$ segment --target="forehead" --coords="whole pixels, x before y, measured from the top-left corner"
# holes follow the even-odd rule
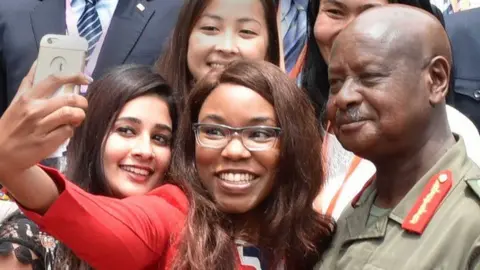
[[[375,64],[387,66],[396,63],[391,59],[394,50],[395,40],[385,32],[379,30],[385,30],[381,24],[377,29],[372,28],[373,31],[366,32],[358,31],[350,31],[341,34],[335,42],[330,57],[330,64],[329,69],[335,69],[339,66],[343,65],[347,65],[351,67],[360,66],[360,67],[369,64]]]
[[[207,6],[204,11],[202,15],[206,15],[207,14],[217,16],[223,19],[230,19],[247,17],[252,17],[258,19],[264,18],[264,9],[262,4],[260,0],[212,0]]]
[[[146,95],[135,98],[126,103],[122,109],[118,117],[129,117],[138,119],[143,122],[158,123],[164,124],[170,126],[172,125],[172,123],[167,102],[159,96],[154,94],[149,94],[151,95]]]
[[[215,115],[219,116],[227,121],[225,124],[236,126],[242,126],[254,118],[267,118],[275,120],[275,112],[273,106],[263,97],[252,89],[243,86],[232,84],[221,84],[213,90],[202,105],[199,115],[199,122],[209,115]]]

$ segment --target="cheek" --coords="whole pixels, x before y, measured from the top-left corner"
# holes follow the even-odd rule
[[[119,169],[118,165],[126,158],[128,157],[130,151],[128,145],[124,138],[120,137],[118,134],[112,133],[105,142],[105,149],[103,155],[103,168],[106,179],[109,186],[113,189],[115,194],[121,194],[117,189],[121,177],[119,177]]]
[[[216,150],[206,149],[202,147],[197,145],[196,147],[195,154],[195,162],[198,173],[200,178],[205,185],[206,183],[204,182],[210,178],[211,169],[210,168],[216,164],[216,160],[219,158],[220,154]]]
[[[266,174],[270,178],[270,182],[274,181],[273,179],[278,168],[279,159],[280,155],[280,143],[277,143],[277,144],[275,148],[268,151],[262,152],[258,152],[254,153],[253,157],[255,160],[255,162],[259,164],[264,169]]]
[[[171,160],[171,149],[167,147],[159,147],[155,152],[155,156],[156,170],[157,170],[159,174],[164,175],[167,171],[169,167]]]
[[[362,105],[364,110],[368,110],[370,112],[370,116],[376,118],[377,123],[375,128],[382,133],[387,134],[393,133],[393,134],[397,133],[397,129],[401,128],[405,125],[406,115],[410,110],[406,110],[402,103],[400,96],[395,96],[392,92],[396,91],[401,92],[400,89],[389,88],[393,91],[376,91],[375,94],[371,93],[368,95],[364,95],[365,100]]]
[[[334,20],[330,18],[324,14],[319,14],[315,23],[314,28],[314,35],[318,46],[323,58],[328,61],[330,53],[330,50],[333,44],[335,38],[344,27],[344,23],[338,20]]]
[[[189,70],[192,74],[195,79],[199,79],[202,75],[200,70],[202,63],[205,59],[206,55],[205,51],[207,46],[206,42],[208,41],[208,37],[200,38],[199,35],[193,32],[189,39],[189,44],[187,50],[187,65]]]
[[[335,103],[334,98],[335,100],[335,96],[330,95],[326,105],[326,116],[329,121],[333,124],[335,123],[335,120],[337,109],[334,103]]]
[[[270,151],[262,153],[258,153],[256,157],[257,161],[264,167],[265,167],[270,174],[273,174],[276,170],[278,165],[279,159],[279,155],[280,149],[279,151],[279,146],[278,146]]]
[[[386,101],[386,99],[384,103],[380,103],[379,101],[374,101],[378,103],[375,104],[382,125],[388,126],[395,129],[398,127],[402,126],[412,113],[412,108],[405,110],[404,104],[408,104],[408,102],[402,104],[401,100],[396,99],[394,100],[390,100],[390,102]]]
[[[264,168],[266,173],[263,177],[266,177],[265,182],[261,185],[257,191],[259,197],[262,200],[269,195],[275,184],[277,178],[276,173],[278,169],[279,157],[279,151],[280,153],[279,147],[267,152],[260,152],[256,153],[254,157],[256,161]]]
[[[263,60],[267,59],[268,45],[268,37],[263,36],[259,36],[259,37],[253,39],[247,40],[243,40],[238,44],[238,48],[240,52],[240,53],[244,59],[255,60]]]
[[[106,173],[112,167],[116,167],[120,161],[127,157],[130,151],[129,143],[119,136],[115,134],[111,134],[107,139],[105,143],[104,157],[104,161]]]

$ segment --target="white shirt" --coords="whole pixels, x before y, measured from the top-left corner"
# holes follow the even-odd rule
[[[466,146],[467,154],[476,164],[480,166],[480,136],[479,132],[471,120],[456,109],[452,107],[447,105],[446,107],[447,111],[447,116],[450,127],[453,132],[463,137]]]
[[[118,0],[99,0],[96,5],[96,9],[102,26],[102,34],[89,60],[85,69],[85,73],[90,76],[92,75],[96,65],[102,46],[112,18],[116,8],[118,4]],[[66,17],[67,31],[68,35],[72,35],[79,36],[77,24],[85,8],[86,3],[85,0],[66,0]]]

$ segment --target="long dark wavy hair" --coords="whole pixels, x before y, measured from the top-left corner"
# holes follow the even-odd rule
[[[67,148],[67,166],[66,175],[77,185],[91,194],[113,197],[114,196],[107,182],[103,168],[104,143],[111,130],[114,123],[122,109],[129,101],[141,96],[153,94],[162,98],[168,104],[174,135],[177,125],[177,113],[171,89],[160,75],[152,67],[139,65],[123,65],[112,70],[91,84],[88,89],[87,98],[89,105],[84,122],[76,130]],[[65,246],[61,245],[56,252],[55,261],[55,269],[64,269],[67,264],[71,270],[89,269],[86,263],[80,260]]]
[[[162,55],[156,63],[159,73],[163,75],[169,84],[175,89],[176,97],[181,109],[185,106],[186,98],[192,87],[193,81],[193,77],[187,65],[187,55],[189,38],[194,26],[200,18],[203,12],[212,0],[186,0],[184,5],[179,13],[178,20],[169,43]],[[278,5],[277,1],[267,0],[258,0],[262,4],[267,24],[267,28],[269,36],[269,42],[266,60],[277,65],[280,63],[280,58],[279,39],[277,21],[277,9]]]
[[[329,244],[335,227],[331,218],[317,213],[312,208],[313,201],[324,184],[323,169],[321,165],[321,141],[313,108],[305,92],[298,88],[283,71],[273,64],[263,61],[253,61],[241,60],[231,64],[223,71],[212,72],[196,84],[189,97],[181,121],[172,159],[172,179],[182,179],[178,184],[184,187],[191,202],[186,224],[178,243],[178,253],[173,263],[173,269],[210,270],[234,270],[236,259],[234,244],[234,221],[235,215],[222,212],[218,210],[211,196],[201,183],[196,167],[195,154],[196,143],[192,125],[198,121],[199,112],[205,100],[214,89],[221,84],[228,83],[242,86],[252,89],[273,105],[279,125],[283,129],[280,141],[280,155],[273,189],[261,204],[262,218],[255,229],[259,237],[258,243],[253,243],[265,253],[264,257],[275,267],[284,261],[288,270],[311,269]]]
[[[317,117],[322,119],[325,108],[325,105],[328,99],[330,86],[328,80],[328,67],[319,50],[313,31],[315,23],[320,7],[320,0],[310,0],[307,10],[307,48],[305,64],[304,64],[302,72],[302,85],[307,91],[313,105],[314,105]],[[432,14],[438,18],[443,26],[444,23],[443,15],[439,9],[431,5],[429,0],[389,0],[388,3],[397,3],[416,7],[424,10]]]

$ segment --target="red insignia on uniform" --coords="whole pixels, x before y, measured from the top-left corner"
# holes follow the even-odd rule
[[[427,184],[422,193],[409,213],[402,223],[402,228],[407,231],[419,234],[422,234],[424,230],[433,216],[436,210],[452,186],[452,175],[451,171],[447,170],[439,173],[432,177]]]

